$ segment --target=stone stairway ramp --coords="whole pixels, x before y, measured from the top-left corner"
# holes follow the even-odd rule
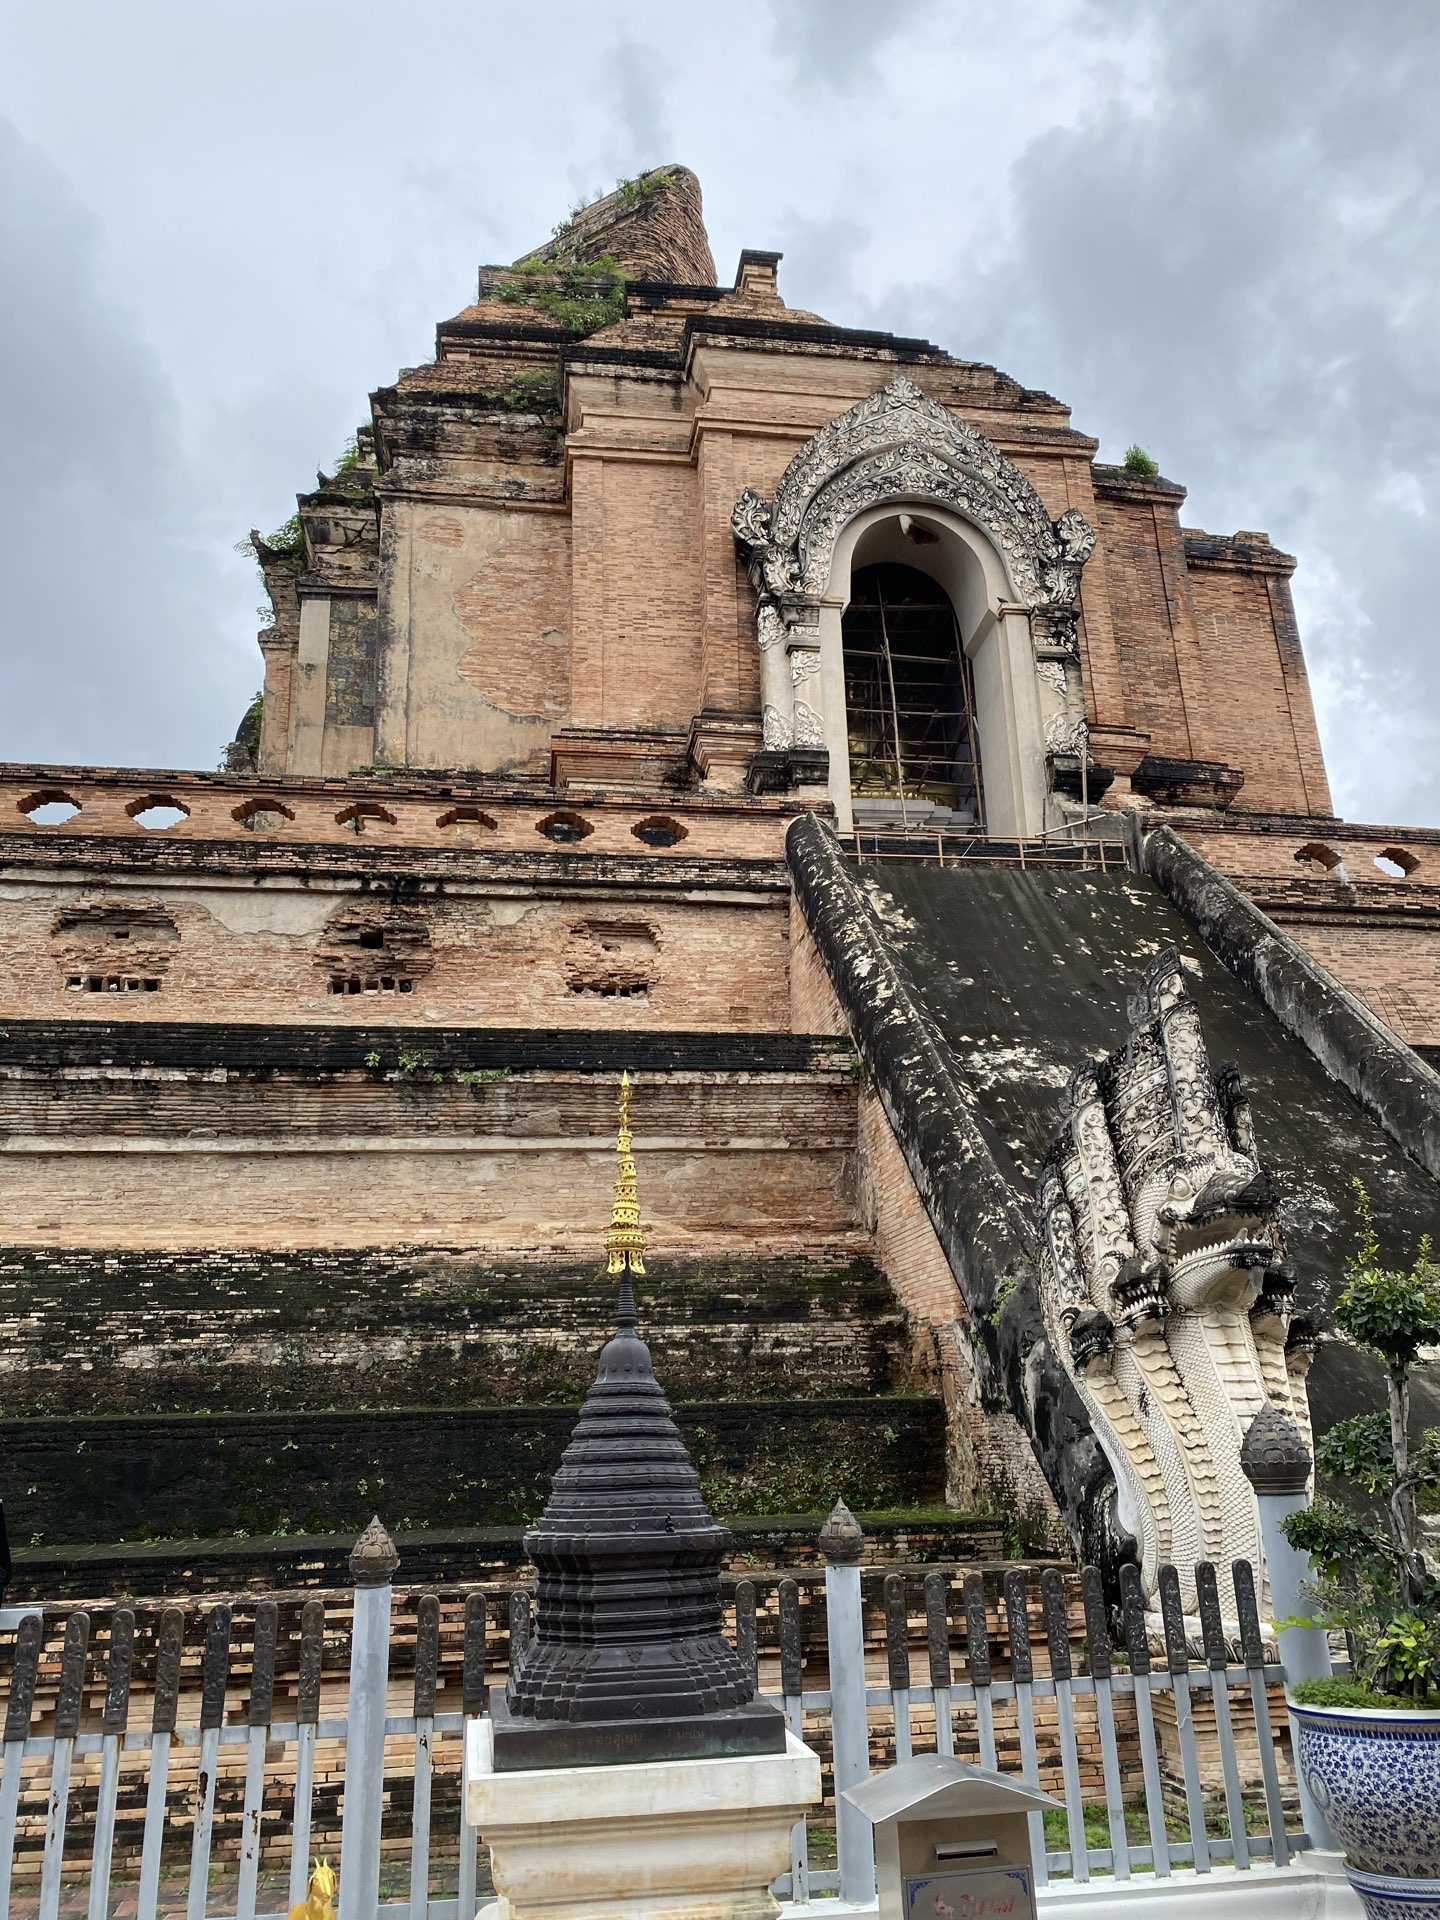
[[[816,819],[792,825],[786,850],[806,928],[958,1286],[981,1405],[1013,1415],[1033,1436],[1050,1488],[1085,1557],[1107,1566],[1114,1556],[1103,1518],[1109,1470],[1076,1392],[1048,1345],[1036,1284],[1033,1185],[1074,1069],[1122,1043],[1128,1028],[1126,999],[1161,950],[1176,948],[1215,1068],[1238,1065],[1252,1105],[1261,1158],[1277,1194],[1289,1257],[1298,1272],[1297,1308],[1321,1319],[1344,1258],[1357,1174],[1373,1193],[1387,1245],[1411,1249],[1440,1213],[1440,1188],[1424,1168],[1421,1138],[1408,1149],[1227,964],[1151,878],[1132,872],[855,860]],[[1377,1369],[1346,1344],[1322,1338],[1309,1385],[1318,1428],[1384,1402]],[[1420,1385],[1419,1422],[1440,1419],[1440,1384]],[[1403,1080],[1407,1051],[1393,1043],[1391,1067]]]

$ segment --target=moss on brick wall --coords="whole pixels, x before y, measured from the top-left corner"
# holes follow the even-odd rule
[[[614,1286],[587,1263],[516,1259],[432,1249],[115,1254],[12,1248],[0,1252],[0,1415],[320,1411],[390,1406],[572,1403],[583,1397],[611,1322]],[[658,1262],[640,1302],[660,1377],[675,1400],[855,1395],[899,1387],[903,1335],[898,1306],[884,1277],[864,1259],[738,1257]]]
[[[377,1508],[398,1529],[522,1523],[537,1517],[576,1416],[572,1406],[285,1415],[0,1421],[0,1458],[5,1459],[10,1532],[16,1546],[190,1537],[356,1531]],[[798,1403],[710,1402],[680,1408],[677,1414],[712,1504],[722,1512],[761,1514],[826,1508],[839,1495],[858,1508],[936,1504],[943,1493],[943,1413],[939,1401],[914,1395]]]

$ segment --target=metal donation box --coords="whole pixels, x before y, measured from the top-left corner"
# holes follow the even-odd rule
[[[1035,1920],[1034,1873],[1028,1815],[1064,1804],[1021,1780],[933,1753],[918,1755],[844,1792],[843,1797],[874,1823],[880,1920]]]

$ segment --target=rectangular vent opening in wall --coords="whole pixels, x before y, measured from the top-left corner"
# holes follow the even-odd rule
[[[87,973],[69,975],[66,979],[66,988],[71,991],[104,992],[157,992],[162,984],[158,977],[107,975]]]
[[[369,993],[394,993],[409,994],[413,989],[413,981],[401,976],[383,975],[366,978],[356,975],[331,975],[329,982],[330,995],[339,995]]]

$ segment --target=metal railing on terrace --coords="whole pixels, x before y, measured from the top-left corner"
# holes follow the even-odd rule
[[[1007,839],[979,833],[918,827],[908,830],[886,827],[871,829],[853,828],[839,836],[842,849],[859,864],[894,861],[918,861],[944,866],[964,864],[1015,867],[1061,867],[1103,871],[1121,871],[1129,864],[1124,843],[1095,836],[1085,838]]]

